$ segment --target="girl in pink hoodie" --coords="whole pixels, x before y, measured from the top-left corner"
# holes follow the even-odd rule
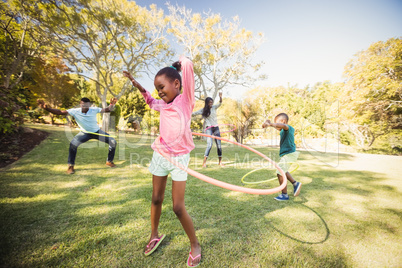
[[[156,100],[133,78],[131,74],[125,71],[123,72],[124,76],[128,77],[135,87],[139,89],[150,108],[160,112],[160,135],[151,146],[154,151],[152,160],[149,169],[153,176],[153,188],[151,210],[151,226],[152,228],[150,240],[144,251],[144,255],[149,255],[155,251],[165,237],[165,235],[158,236],[158,228],[164,196],[168,174],[170,173],[172,178],[172,189],[173,209],[180,221],[190,241],[191,249],[187,261],[187,266],[194,267],[200,263],[201,259],[201,248],[196,235],[192,220],[185,208],[184,197],[187,177],[187,173],[183,170],[170,163],[163,155],[167,155],[174,161],[187,168],[190,160],[190,152],[195,148],[190,128],[192,109],[193,111],[195,101],[194,96],[194,80],[193,65],[191,61],[185,57],[180,57],[179,61],[174,63],[172,66],[161,69],[155,76],[154,83],[156,89],[161,100]],[[182,72],[183,79],[178,72]],[[183,89],[182,95],[179,93]]]

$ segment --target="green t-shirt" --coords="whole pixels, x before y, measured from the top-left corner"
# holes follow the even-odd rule
[[[296,146],[294,140],[294,132],[295,132],[294,128],[289,125],[288,126],[289,128],[286,132],[283,128],[280,132],[280,151],[279,153],[280,157],[281,157],[287,154],[292,153],[296,151]]]

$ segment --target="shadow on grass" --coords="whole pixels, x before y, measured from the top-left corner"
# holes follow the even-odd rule
[[[292,203],[294,204],[288,204],[291,205],[296,204],[310,210],[311,211],[319,218],[324,226],[326,234],[324,238],[320,241],[315,242],[311,241],[305,241],[294,237],[290,235],[285,233],[285,232],[280,230],[280,228],[275,227],[274,223],[273,222],[268,220],[268,223],[270,227],[279,233],[288,238],[301,243],[310,244],[321,244],[328,240],[328,239],[330,235],[330,231],[326,222],[323,218],[318,212],[304,204],[302,204],[308,201],[303,197],[301,197],[303,201],[297,201]]]

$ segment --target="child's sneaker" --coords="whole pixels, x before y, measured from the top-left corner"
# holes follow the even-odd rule
[[[289,200],[289,198],[288,194],[281,194],[273,199],[276,199],[274,200],[281,201],[285,201]]]
[[[67,174],[74,174],[75,173],[74,166],[71,165],[68,167]]]
[[[300,192],[302,183],[300,182],[296,182],[296,184],[294,186],[294,196],[298,196]]]
[[[106,165],[112,168],[116,167],[116,165],[112,162],[108,161],[107,160]]]

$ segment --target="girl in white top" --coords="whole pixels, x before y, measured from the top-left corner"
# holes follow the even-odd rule
[[[222,92],[219,93],[220,100],[219,104],[213,106],[213,99],[208,96],[205,100],[205,104],[204,108],[192,113],[193,116],[197,115],[201,115],[204,120],[203,127],[206,134],[215,136],[220,137],[220,132],[217,119],[217,115],[216,110],[221,106],[222,102]],[[207,147],[204,155],[204,159],[202,167],[205,168],[206,166],[206,162],[213,144],[213,138],[207,137]],[[218,164],[222,167],[225,165],[222,162],[222,153],[221,142],[219,139],[215,139],[216,144],[217,146],[217,150],[219,162]]]

